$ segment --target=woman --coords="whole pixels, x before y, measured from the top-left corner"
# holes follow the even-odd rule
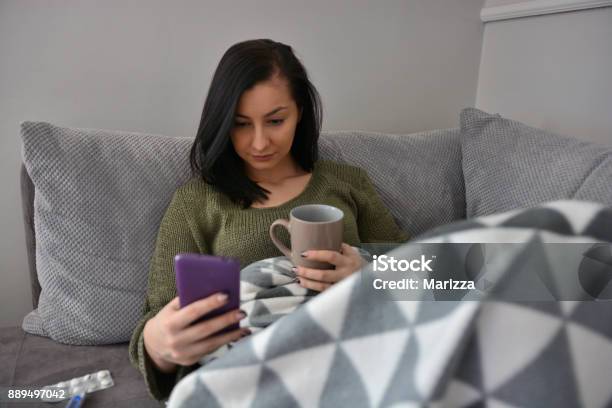
[[[296,269],[300,285],[318,291],[322,291],[360,268],[362,263],[359,253],[350,246],[366,242],[404,242],[407,238],[384,207],[365,171],[352,166],[317,159],[317,144],[321,123],[321,107],[318,94],[308,78],[306,71],[289,46],[269,40],[254,40],[235,44],[223,55],[212,80],[190,157],[194,177],[176,191],[160,225],[149,276],[144,315],[134,332],[130,345],[130,360],[142,372],[151,395],[158,399],[166,399],[178,380],[198,367],[198,360],[222,346],[250,333],[244,329],[216,335],[219,330],[244,318],[244,312],[235,310],[192,326],[191,322],[222,305],[227,300],[221,295],[214,295],[179,309],[172,258],[181,251],[236,257],[243,267],[258,260],[281,255],[268,237],[268,227],[277,218],[287,218],[290,210],[299,205],[314,203],[333,205],[344,212],[344,241],[341,251],[308,251],[303,255],[310,259],[328,262],[336,266],[334,270]]]

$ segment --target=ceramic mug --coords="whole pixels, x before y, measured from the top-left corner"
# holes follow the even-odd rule
[[[302,252],[309,250],[331,250],[340,252],[343,239],[343,221],[344,213],[336,207],[320,204],[312,204],[295,207],[291,210],[288,219],[278,219],[271,224],[269,231],[270,236],[275,246],[296,265],[318,269],[333,269],[334,265],[323,262],[309,260],[301,256]],[[274,230],[279,226],[286,228],[290,236],[291,249],[287,248],[275,235]]]

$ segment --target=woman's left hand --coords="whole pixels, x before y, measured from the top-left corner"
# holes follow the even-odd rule
[[[309,260],[324,262],[334,265],[335,269],[324,270],[308,268],[301,266],[294,267],[294,271],[299,279],[299,283],[302,287],[321,292],[337,282],[357,271],[365,264],[358,251],[346,243],[342,243],[341,252],[326,250],[312,250],[306,251],[301,255]]]

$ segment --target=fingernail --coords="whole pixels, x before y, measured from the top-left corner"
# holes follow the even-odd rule
[[[253,333],[248,329],[244,329],[246,330],[242,330],[241,337],[245,337]]]
[[[246,317],[247,315],[247,313],[245,311],[241,310],[237,313],[237,317],[238,319],[242,319]]]
[[[293,267],[291,268],[292,272],[296,273],[297,271],[297,267]]]
[[[216,297],[219,302],[224,302],[228,299],[228,295],[223,293],[219,294],[218,293],[217,297]]]
[[[307,251],[305,251],[301,253],[301,257],[307,257]]]

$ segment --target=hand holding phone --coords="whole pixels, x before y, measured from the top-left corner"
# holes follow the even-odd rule
[[[240,265],[238,261],[232,258],[221,257],[188,253],[175,255],[175,269],[177,290],[182,308],[196,301],[218,293],[224,293],[229,297],[225,305],[197,319],[193,324],[218,316],[230,310],[239,308],[240,302]],[[238,323],[219,331],[222,333],[238,329]]]
[[[146,323],[143,331],[144,345],[148,355],[160,371],[169,373],[176,370],[177,365],[192,365],[204,356],[213,352],[225,344],[235,341],[251,333],[247,328],[238,329],[239,323],[245,316],[238,308],[239,302],[239,265],[237,261],[218,259],[208,259],[204,262],[207,272],[202,272],[202,259],[195,260],[203,255],[181,254],[177,271],[177,287],[179,294]],[[210,274],[217,278],[217,272],[228,272],[227,276],[209,281],[204,278]],[[218,269],[210,269],[211,261],[214,266],[222,266]]]

